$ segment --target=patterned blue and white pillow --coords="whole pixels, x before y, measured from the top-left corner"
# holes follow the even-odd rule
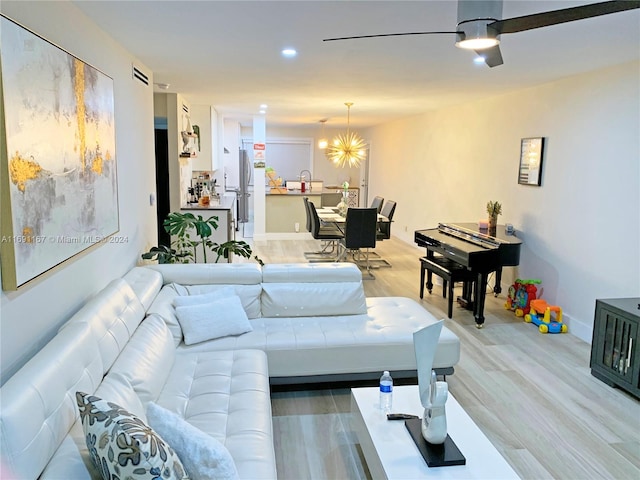
[[[99,471],[104,480],[125,479],[130,478],[156,480],[189,480],[180,460],[175,452],[162,438],[140,419],[118,405],[86,393],[76,392],[76,399],[88,449],[93,463]]]

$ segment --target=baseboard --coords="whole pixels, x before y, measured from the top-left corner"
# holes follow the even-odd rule
[[[310,233],[306,231],[302,232],[295,233],[297,232],[273,232],[264,234],[261,239],[264,240],[314,240]]]
[[[568,333],[573,335],[590,344],[591,344],[593,335],[593,325],[589,324],[565,314],[563,311],[563,322],[567,324],[568,329]]]

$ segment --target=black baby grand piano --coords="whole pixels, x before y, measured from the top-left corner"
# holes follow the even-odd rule
[[[491,236],[487,230],[479,231],[476,223],[440,223],[437,228],[416,230],[414,239],[418,245],[427,248],[427,258],[434,259],[438,254],[460,265],[477,274],[477,280],[474,290],[474,313],[477,328],[481,328],[484,322],[484,308],[487,279],[490,272],[496,272],[496,280],[494,290],[496,295],[501,292],[500,283],[503,266],[515,266],[519,264],[521,240],[513,235],[506,235],[504,226],[498,225],[495,233]]]

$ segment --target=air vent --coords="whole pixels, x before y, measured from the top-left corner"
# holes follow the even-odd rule
[[[137,67],[134,64],[132,67],[132,75],[134,79],[136,79],[142,83],[147,86],[149,85],[149,76],[144,73]]]

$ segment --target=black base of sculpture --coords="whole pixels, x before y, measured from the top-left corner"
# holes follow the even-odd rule
[[[415,443],[426,462],[429,467],[435,467],[461,465],[466,465],[466,459],[448,434],[443,444],[430,444],[423,438],[421,428],[422,419],[411,419],[405,421],[405,425]]]

